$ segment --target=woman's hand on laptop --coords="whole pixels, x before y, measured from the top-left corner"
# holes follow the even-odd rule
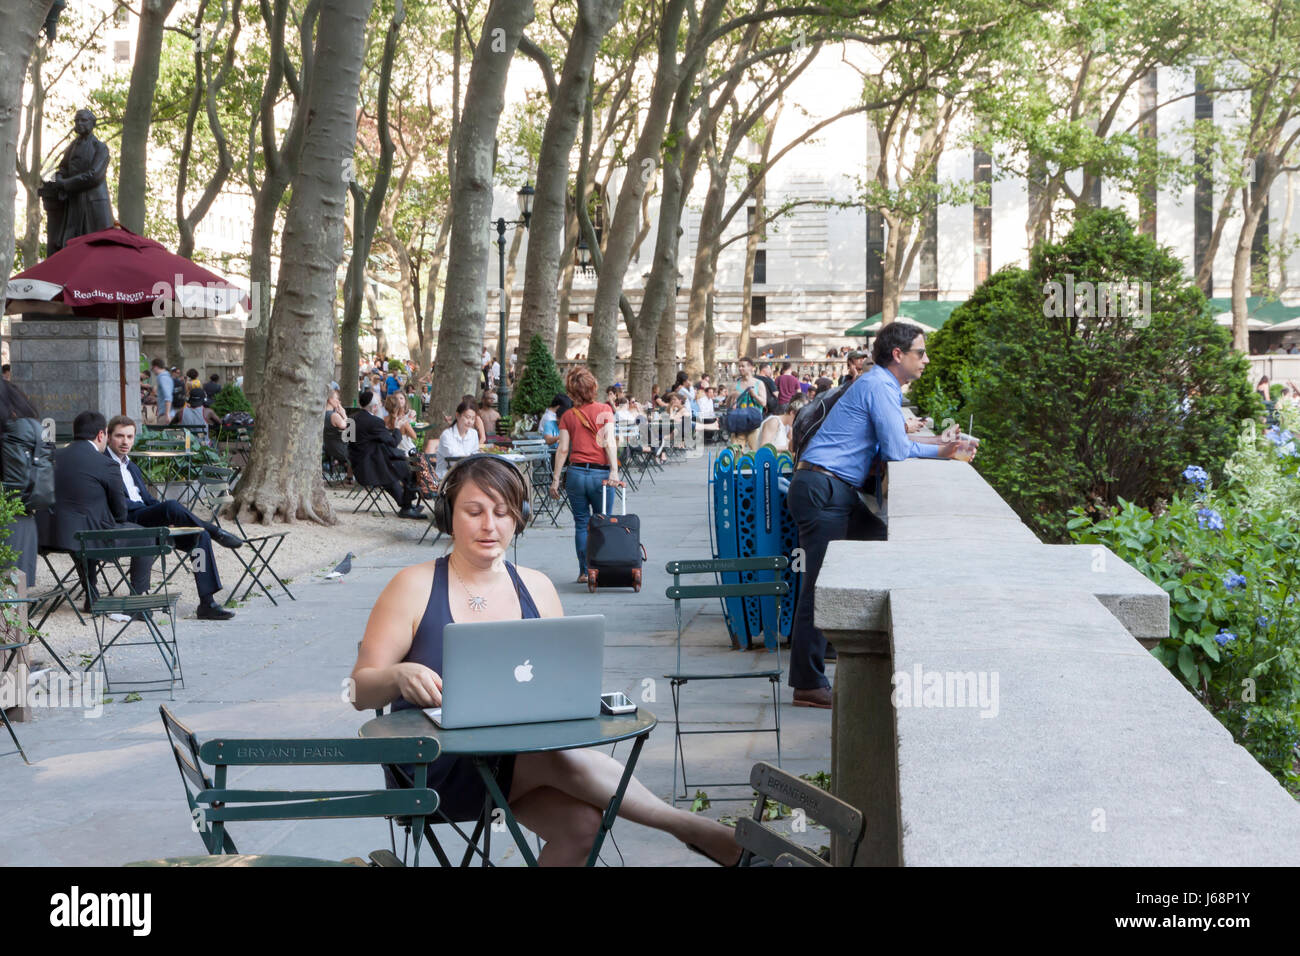
[[[394,666],[400,696],[408,702],[421,708],[442,707],[442,677],[427,666],[413,662],[402,662]]]

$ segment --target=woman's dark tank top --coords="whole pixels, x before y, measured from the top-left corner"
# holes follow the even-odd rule
[[[436,560],[432,587],[429,599],[407,655],[403,658],[403,662],[419,662],[442,676],[443,628],[453,621],[449,601],[447,556]],[[511,563],[506,562],[506,567],[518,596],[523,619],[541,617],[529,592]],[[393,702],[392,710],[409,709],[415,706],[399,696]]]

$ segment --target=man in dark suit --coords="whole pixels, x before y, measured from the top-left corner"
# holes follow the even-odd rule
[[[399,517],[419,519],[425,517],[423,510],[412,505],[416,493],[414,479],[406,462],[397,457],[398,435],[386,427],[384,420],[370,410],[376,408],[374,393],[366,390],[359,397],[360,410],[354,415],[355,435],[349,447],[349,456],[355,478],[360,484],[383,488],[400,507]]]
[[[127,416],[116,416],[107,424],[108,446],[104,453],[116,473],[121,484],[129,520],[143,527],[203,528],[202,532],[173,538],[175,545],[189,554],[200,599],[196,617],[211,620],[227,620],[234,617],[233,612],[220,606],[214,599],[214,594],[222,588],[212,550],[212,541],[232,549],[242,546],[243,540],[211,523],[199,520],[192,512],[174,500],[160,501],[151,494],[141,471],[128,457],[135,438],[136,424]]]
[[[126,498],[117,469],[103,455],[107,440],[104,416],[92,411],[83,411],[75,417],[73,427],[73,441],[54,455],[55,499],[53,527],[53,543],[55,547],[76,553],[81,547],[75,536],[76,531],[105,530],[121,527],[140,527],[128,522]],[[130,584],[133,594],[149,593],[152,558],[137,557],[131,560]],[[96,593],[93,581],[82,581],[92,598]]]

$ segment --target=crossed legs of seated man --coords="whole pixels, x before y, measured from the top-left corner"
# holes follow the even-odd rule
[[[382,487],[399,507],[399,517],[420,518],[424,516],[423,510],[414,507],[416,489],[414,477],[408,465],[403,462],[392,461],[390,468],[391,477]]]
[[[173,499],[129,510],[131,521],[145,527],[198,527],[204,529],[197,533],[173,538],[176,547],[187,553],[190,565],[193,570],[200,601],[197,616],[203,619],[223,620],[233,618],[233,612],[223,608],[215,601],[214,596],[222,587],[212,549],[213,540],[229,548],[237,548],[243,543],[241,539],[208,522],[201,521],[186,508]]]

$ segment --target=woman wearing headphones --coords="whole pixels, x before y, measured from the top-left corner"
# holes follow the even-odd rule
[[[356,710],[369,710],[393,703],[393,709],[438,707],[442,701],[442,631],[447,623],[458,621],[501,621],[564,616],[554,585],[542,572],[512,565],[504,559],[507,546],[527,519],[525,482],[511,463],[486,455],[468,458],[449,470],[434,510],[438,527],[453,536],[449,555],[401,570],[381,593],[371,613],[353,672]],[[592,750],[572,750],[505,757],[496,777],[517,819],[546,842],[538,861],[543,865],[579,865],[585,861],[601,824],[602,813],[618,786],[624,767],[608,756]],[[737,863],[741,852],[731,829],[715,821],[668,806],[633,777],[620,808],[620,817],[668,832],[718,863]],[[476,820],[482,812],[487,790],[469,758],[446,755],[429,766],[428,786],[439,793],[441,811],[456,822]]]

